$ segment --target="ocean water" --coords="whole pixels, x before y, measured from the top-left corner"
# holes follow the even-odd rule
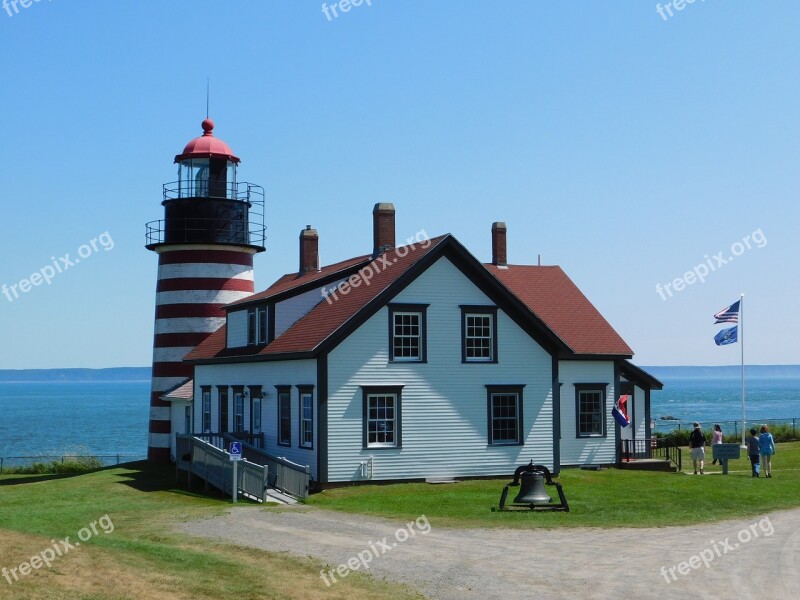
[[[682,427],[697,420],[705,427],[710,427],[715,423],[741,421],[741,378],[663,378],[664,390],[651,392],[651,416],[656,422],[656,431],[666,431],[676,428],[677,423],[661,420],[660,416],[672,416],[682,423]],[[746,379],[746,417],[749,425],[772,419],[790,420],[795,417],[800,430],[800,378],[761,377]],[[723,426],[725,433],[733,430],[732,424],[727,428]]]
[[[0,383],[0,457],[43,455],[60,455],[77,450],[95,455],[132,455],[140,458],[146,456],[150,381],[130,382],[96,382]],[[698,420],[704,425],[741,419],[740,380],[736,378],[663,378],[665,389],[651,395],[651,415],[656,420],[657,432],[676,428],[677,422],[660,420],[659,416],[673,416],[683,424]],[[747,420],[757,422],[769,419],[796,419],[800,429],[800,378],[752,378],[747,383]],[[731,432],[732,426],[722,428]]]
[[[130,382],[48,382],[0,383],[0,457],[10,457],[40,455],[60,455],[76,451],[98,456],[122,454],[135,455],[141,458],[146,457],[149,409],[150,381]]]

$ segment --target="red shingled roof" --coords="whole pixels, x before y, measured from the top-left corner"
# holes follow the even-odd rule
[[[369,268],[373,273],[367,286],[367,277],[359,277],[362,283],[342,295],[339,291],[322,301],[266,347],[226,349],[226,326],[222,327],[186,356],[186,360],[205,360],[230,356],[275,355],[312,352],[404,274],[416,263],[440,245],[451,241],[458,244],[450,235],[431,239],[429,246],[414,245],[391,250],[372,262],[370,255],[358,257],[328,266],[317,272],[304,275],[286,274],[264,292],[233,303],[235,305],[272,298],[302,286],[306,290],[319,280],[337,281],[336,274],[367,273]],[[633,354],[631,349],[558,266],[547,267],[511,265],[507,269],[492,265],[483,265],[511,293],[516,297],[575,354],[629,356]]]
[[[372,300],[404,274],[412,266],[449,236],[430,239],[428,246],[416,245],[406,246],[391,250],[364,265],[358,272],[364,274],[358,287],[350,288],[347,294],[342,294],[337,290],[333,290],[328,299],[322,301],[308,313],[257,354],[266,355],[312,351]],[[186,356],[184,360],[200,360],[231,355],[253,354],[238,347],[235,352],[225,351],[227,329],[223,326]],[[258,296],[263,299],[314,280],[306,276],[297,278],[295,286],[288,286],[288,276],[284,276],[270,288]],[[356,265],[365,256],[328,267],[317,273],[331,274],[344,269],[343,264]],[[369,276],[370,268],[374,275]],[[246,299],[252,301],[254,296]]]
[[[490,264],[485,266],[499,280],[577,354],[624,355],[634,355],[631,349],[560,267],[556,266],[509,265],[506,269]]]
[[[303,274],[296,272],[283,275],[265,291],[253,295],[234,302],[229,305],[233,306],[268,299],[303,285],[310,284],[341,272],[347,272],[354,268],[367,264],[372,260],[371,255],[364,255],[323,267],[319,271]]]
[[[181,383],[164,393],[161,397],[162,400],[170,401],[175,400],[187,400],[191,401],[193,398],[194,382],[192,378],[188,378]]]

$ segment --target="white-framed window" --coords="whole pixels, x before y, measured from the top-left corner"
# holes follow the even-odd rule
[[[240,388],[234,388],[234,432],[240,432],[244,431],[244,391]]]
[[[299,396],[299,425],[300,437],[299,444],[301,448],[312,449],[314,436],[313,427],[313,388],[309,386],[298,386]]]
[[[388,387],[363,387],[363,447],[376,449],[383,448],[401,448],[401,394],[402,388],[398,385]]]
[[[284,446],[291,446],[291,390],[289,386],[277,386],[277,409],[278,413],[277,417],[278,427],[278,444]]]
[[[211,432],[211,386],[204,386],[201,388],[202,392],[202,429],[205,434]]]
[[[503,385],[501,386],[487,386],[488,404],[488,441],[490,445],[519,445],[523,443],[523,396],[522,392],[523,386],[515,386]]]
[[[427,305],[395,304],[389,304],[389,325],[390,337],[389,341],[390,361],[396,362],[407,361],[426,362],[426,313]]]
[[[187,405],[185,408],[185,421],[184,425],[185,429],[184,433],[188,434],[193,432],[192,423],[191,406]]]
[[[462,306],[462,362],[497,362],[497,334],[496,307],[472,307]]]
[[[576,437],[606,437],[606,390],[607,384],[575,384],[576,394]]]

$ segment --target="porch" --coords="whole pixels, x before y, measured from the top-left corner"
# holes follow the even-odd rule
[[[619,441],[617,467],[621,469],[672,472],[680,472],[682,467],[682,452],[679,447],[661,438],[644,438],[642,439],[624,439]]]

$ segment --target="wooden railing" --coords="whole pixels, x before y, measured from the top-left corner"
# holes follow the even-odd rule
[[[238,461],[237,470],[237,490],[233,491],[233,464],[228,453],[207,441],[191,435],[176,434],[176,447],[178,458],[177,467],[201,478],[206,483],[232,496],[244,495],[260,502],[266,502],[269,478],[269,467],[245,460]]]
[[[307,498],[309,494],[310,482],[310,466],[297,464],[283,457],[276,457],[244,441],[242,445],[243,457],[253,463],[268,467],[270,475],[269,485],[285,493],[298,498]],[[236,434],[223,434],[227,442],[237,441]]]
[[[262,449],[264,445],[264,433],[257,434],[237,433],[207,433],[205,434],[177,435],[176,450],[179,463],[187,456],[187,449],[185,439],[195,437],[222,451],[229,447],[230,442],[238,441],[242,442],[243,458],[253,464],[267,468],[269,474],[268,485],[286,494],[299,498],[307,498],[310,490],[310,466],[297,464],[285,458],[273,456]]]

